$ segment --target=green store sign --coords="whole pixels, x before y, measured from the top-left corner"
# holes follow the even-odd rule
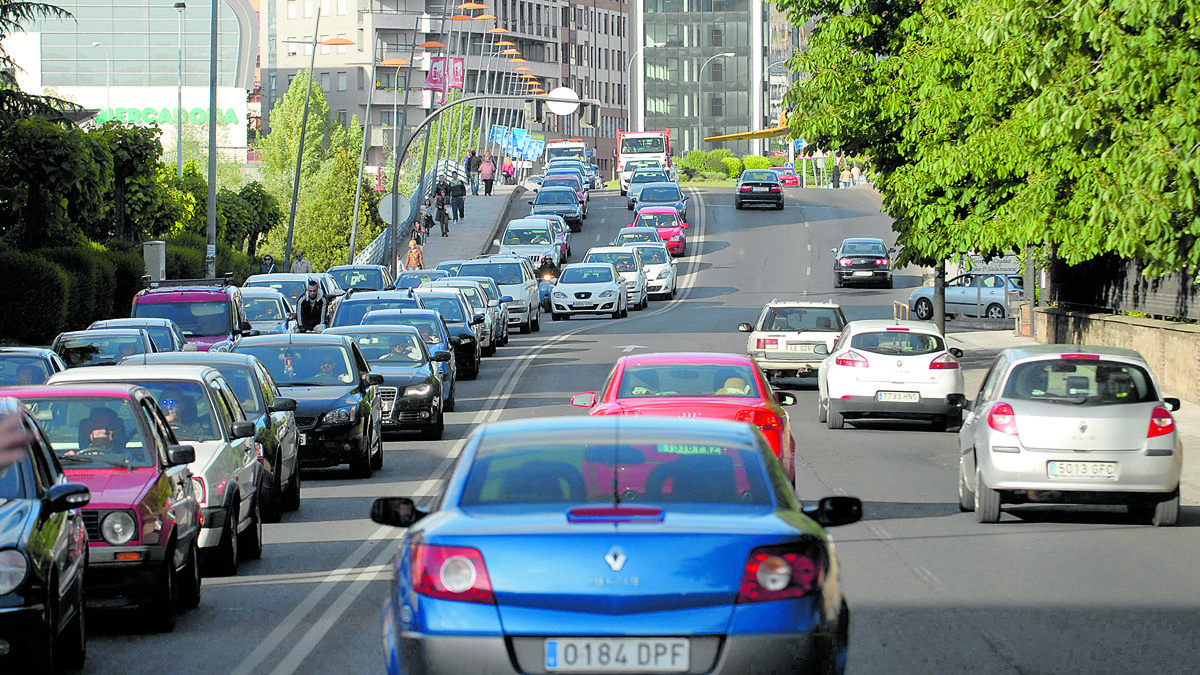
[[[177,109],[158,109],[147,107],[142,109],[134,108],[128,108],[102,109],[94,120],[101,124],[111,121],[116,121],[132,124],[175,124],[177,119]],[[183,122],[200,125],[209,123],[209,109],[197,107],[183,110]],[[233,108],[222,109],[217,110],[218,117],[217,124],[222,125],[237,124],[239,120]]]

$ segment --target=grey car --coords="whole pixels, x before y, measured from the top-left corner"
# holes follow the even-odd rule
[[[1163,397],[1144,358],[1134,350],[1080,345],[1041,345],[1006,349],[996,357],[973,402],[953,393],[947,399],[964,407],[967,413],[960,434],[959,500],[962,511],[974,511],[980,522],[998,522],[1002,503],[1125,504],[1132,515],[1158,526],[1174,525],[1179,514],[1182,447],[1171,411],[1179,409],[1179,399]]]
[[[675,182],[664,181],[644,185],[637,197],[635,208],[636,212],[648,207],[670,207],[676,209],[682,221],[687,222],[687,204],[688,198]]]

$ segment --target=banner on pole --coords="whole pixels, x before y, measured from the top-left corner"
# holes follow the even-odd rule
[[[433,57],[430,62],[430,67],[425,85],[426,89],[444,90],[455,89],[464,90],[465,70],[464,57]],[[447,74],[447,61],[449,61],[449,73]]]
[[[509,133],[509,126],[493,124],[490,131],[489,142],[492,143],[503,144],[505,136]]]

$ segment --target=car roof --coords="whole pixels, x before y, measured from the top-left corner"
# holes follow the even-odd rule
[[[395,309],[381,309],[368,311],[366,315],[376,315],[397,316],[406,317],[404,316],[423,317],[441,317],[440,312],[435,310],[419,308],[405,308],[401,309],[397,308]]]
[[[173,364],[210,366],[215,368],[232,365],[252,367],[257,360],[253,355],[228,352],[209,352],[163,352],[133,355],[123,358],[119,365],[130,365]]]
[[[875,331],[883,331],[889,328],[895,329],[902,328],[912,332],[942,336],[935,325],[921,321],[911,321],[888,319],[850,321],[847,326],[852,334]]]
[[[652,232],[657,234],[657,228],[652,226],[635,226],[633,227],[625,227],[618,231],[618,236],[623,233],[632,233],[636,234],[641,232],[648,233]]]
[[[608,262],[593,261],[591,262],[574,262],[567,265],[562,269],[572,268],[571,269],[583,267],[602,267],[604,268],[615,267],[612,263]]]
[[[388,269],[384,266],[380,265],[354,265],[338,265],[330,267],[326,270],[326,274],[334,271],[351,270],[373,270],[382,271]]]
[[[620,359],[626,366],[635,365],[695,364],[748,365],[754,363],[749,356],[730,353],[704,352],[662,352],[625,356]]]
[[[127,364],[101,368],[75,368],[52,375],[48,381],[56,384],[64,382],[82,382],[133,379],[150,381],[177,380],[205,381],[220,375],[219,371],[209,366],[193,365],[169,365],[155,364],[151,365]]]
[[[670,213],[679,216],[679,210],[673,206],[653,205],[655,206],[649,206],[639,210],[639,214],[644,213],[651,214]]]
[[[258,297],[278,297],[286,300],[287,296],[277,289],[262,287],[250,287],[242,289],[243,298]]]
[[[50,395],[68,397],[103,397],[133,399],[136,392],[144,388],[137,384],[113,382],[99,380],[87,382],[66,382],[62,384],[46,385],[47,384],[8,387],[4,388],[2,395],[6,397],[31,398]]]
[[[363,301],[387,299],[400,299],[412,297],[408,292],[409,289],[401,290],[357,290],[352,294],[341,301],[342,304]]]
[[[120,318],[101,319],[94,321],[89,329],[91,330],[113,328],[125,326],[150,325],[168,326],[174,323],[171,319],[154,317],[126,317]]]
[[[854,238],[847,238],[843,239],[843,244],[850,243],[883,243],[883,239],[879,238],[865,237],[856,237]]]
[[[0,347],[0,355],[7,354],[12,354],[35,355],[47,357],[51,354],[56,354],[48,348],[30,347],[13,347]]]
[[[559,186],[551,185],[541,189],[540,192],[553,192],[555,191],[568,192],[575,195],[575,191],[573,188],[565,186]]]
[[[66,331],[59,334],[56,338],[88,336],[105,337],[119,337],[148,335],[143,328],[92,328],[75,331]]]
[[[273,345],[293,345],[297,346],[314,345],[345,345],[348,339],[343,336],[309,333],[295,334],[289,333],[275,335],[244,337],[235,342],[231,349],[236,349],[240,346]]]
[[[506,225],[506,229],[513,228],[533,228],[544,229],[548,227],[546,219],[533,219],[521,218],[512,220]]]
[[[605,246],[601,247],[594,247],[588,250],[585,255],[593,253],[630,253],[631,249],[630,246]]]
[[[680,190],[679,186],[675,183],[671,181],[659,181],[648,183],[642,187],[643,190],[650,188],[659,187],[670,187],[675,189]]]
[[[1101,357],[1109,357],[1129,359],[1145,363],[1145,358],[1137,351],[1125,348],[1091,345],[1063,344],[1044,344],[1008,348],[1003,351],[1015,360],[1053,356],[1065,354],[1078,354],[1097,355]]]

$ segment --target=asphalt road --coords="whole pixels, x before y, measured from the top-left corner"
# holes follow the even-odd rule
[[[158,670],[181,661],[190,672],[247,673],[361,673],[381,671],[380,614],[398,530],[376,526],[366,518],[372,497],[410,495],[427,507],[434,501],[468,431],[480,422],[538,416],[585,414],[566,403],[572,392],[597,390],[620,353],[679,350],[744,352],[746,335],[736,332],[737,322],[754,320],[762,304],[774,297],[835,298],[850,319],[891,317],[893,299],[905,299],[920,275],[898,270],[895,290],[833,289],[830,249],[847,236],[893,236],[870,190],[789,190],[787,209],[735,211],[728,190],[707,189],[692,193],[688,255],[680,260],[680,295],[622,319],[543,320],[541,333],[518,336],[485,363],[479,380],[459,384],[458,411],[447,415],[446,440],[393,439],[386,444],[385,468],[368,481],[350,479],[344,469],[305,472],[301,510],[265,528],[265,550],[261,561],[244,562],[239,577],[205,579],[201,607],[181,616],[174,633],[158,635],[133,633],[134,616],[113,612],[92,618],[88,672],[122,673]],[[1127,673],[1194,672],[1200,660],[1191,638],[1200,628],[1200,577],[1197,573],[1199,512],[1186,506],[1179,527],[1160,530],[1130,523],[1121,509],[1023,507],[995,525],[980,525],[956,508],[956,438],[915,423],[872,423],[833,432],[816,423],[813,382],[795,381],[799,402],[790,411],[798,445],[797,490],[803,500],[836,493],[860,496],[867,506],[864,521],[834,531],[853,618],[849,669],[859,673]],[[604,245],[631,217],[616,192],[594,194],[589,218],[572,243],[576,261],[593,245]],[[968,390],[977,385],[991,354],[966,354]],[[523,202],[509,216],[525,214]]]

